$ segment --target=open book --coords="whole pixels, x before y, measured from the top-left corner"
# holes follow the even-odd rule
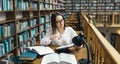
[[[70,45],[66,45],[58,47],[55,49],[59,49],[68,48],[74,46],[74,44],[68,44]]]
[[[74,46],[74,44],[70,44],[68,45],[64,45],[56,48],[55,51],[55,52],[60,53],[71,53],[71,50],[68,49],[73,46]]]
[[[52,53],[52,54],[45,55],[42,60],[41,64],[77,64],[77,62],[75,56],[72,54],[60,53],[61,54],[56,53]]]
[[[27,47],[24,49],[35,52],[40,55],[44,55],[52,53],[54,53],[54,52],[50,47],[40,46],[33,46],[31,47]]]

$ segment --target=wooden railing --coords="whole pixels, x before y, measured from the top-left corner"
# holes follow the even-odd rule
[[[91,54],[91,56],[93,64],[120,64],[120,54],[115,50],[116,49],[111,46],[111,45],[103,36],[94,25],[92,20],[91,19],[89,20],[84,13],[81,13],[81,17],[83,24],[84,32],[86,37],[86,41],[88,42],[90,48]]]
[[[97,26],[102,26],[115,27],[120,27],[120,12],[94,12],[92,13],[93,12],[89,13],[89,15],[90,15],[94,18],[92,19],[94,24]],[[85,13],[88,14],[87,12]]]

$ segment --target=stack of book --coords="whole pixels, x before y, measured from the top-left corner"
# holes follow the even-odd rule
[[[25,51],[27,52],[23,52],[20,56],[19,59],[22,60],[35,60],[37,58],[37,54],[35,52],[29,51]]]
[[[51,53],[55,53],[50,47],[40,46],[33,46],[29,47],[23,48],[27,50],[21,54],[19,59],[22,60],[34,60],[38,57],[36,56],[39,55],[41,56],[46,55]]]

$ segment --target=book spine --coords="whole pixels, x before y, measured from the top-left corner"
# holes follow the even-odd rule
[[[0,41],[3,37],[3,26],[0,26]]]
[[[0,0],[0,11],[2,11],[2,7],[3,3],[2,5],[2,0]]]

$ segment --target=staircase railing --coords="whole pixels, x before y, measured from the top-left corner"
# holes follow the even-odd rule
[[[116,50],[116,49],[111,46],[111,45],[103,36],[94,25],[92,19],[89,18],[89,20],[84,13],[81,13],[81,17],[83,24],[84,32],[86,36],[86,39],[89,45],[91,52],[91,56],[93,64],[120,64],[120,55]]]

